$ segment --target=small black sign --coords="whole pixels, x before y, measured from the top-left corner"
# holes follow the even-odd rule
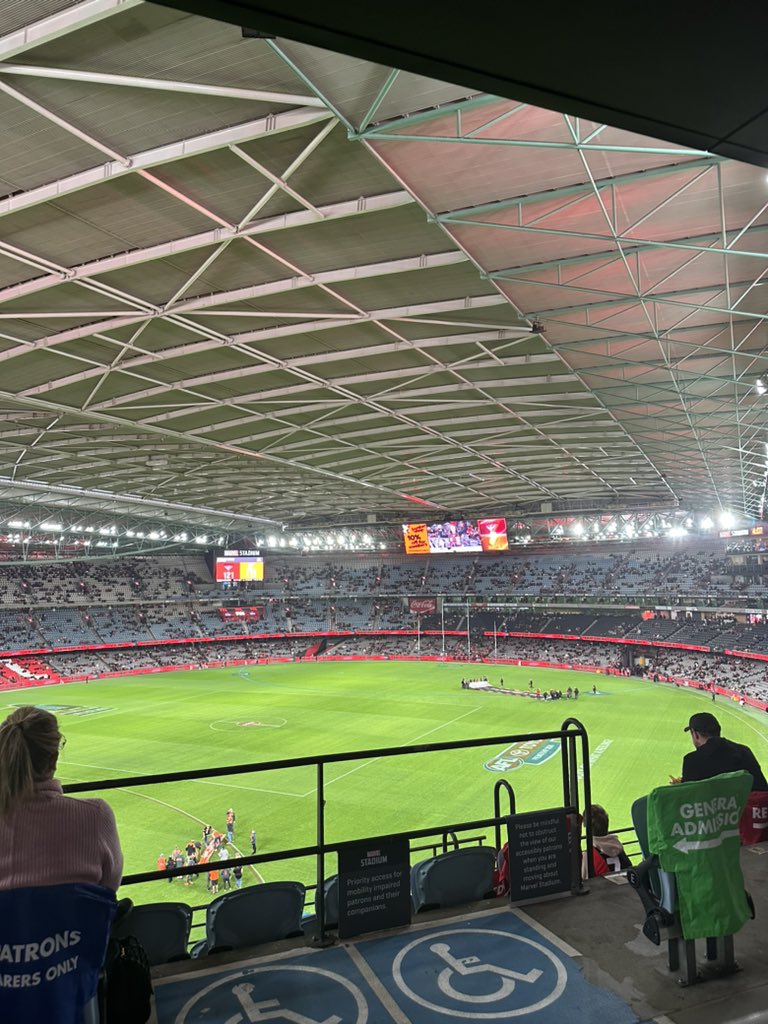
[[[409,845],[405,838],[343,847],[339,850],[339,938],[346,938],[367,932],[410,924],[411,915]]]
[[[510,877],[510,901],[516,902],[538,898],[571,890],[571,861],[566,819],[566,812],[562,810],[552,810],[513,815],[508,820]]]

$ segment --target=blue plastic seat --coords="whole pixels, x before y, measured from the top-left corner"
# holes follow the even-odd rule
[[[142,945],[152,966],[187,958],[189,939],[192,921],[192,909],[188,904],[178,902],[174,903],[159,903],[133,906],[120,920],[113,931],[116,938],[134,936]]]
[[[325,928],[334,929],[338,927],[339,905],[339,892],[338,875],[334,875],[324,880],[323,887],[325,914]],[[303,918],[301,926],[304,934],[310,936],[317,933],[317,914],[314,913]]]
[[[198,943],[192,950],[192,957],[227,950],[253,946],[302,934],[301,922],[306,892],[304,885],[297,882],[269,882],[217,896],[208,906],[206,917],[206,938],[204,943]]]
[[[496,849],[484,846],[465,847],[432,857],[414,865],[411,871],[411,892],[414,912],[473,902],[493,895],[493,874],[496,863]]]

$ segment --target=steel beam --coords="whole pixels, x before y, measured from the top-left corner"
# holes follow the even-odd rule
[[[0,289],[0,303],[18,299],[61,284],[95,277],[201,248],[209,247],[250,235],[269,234],[317,223],[317,218],[304,211],[266,218],[239,228],[218,228],[151,246],[99,259]],[[350,200],[318,207],[324,221],[360,216],[413,204],[413,198],[406,192],[397,191],[376,196]]]
[[[252,102],[271,103],[293,107],[312,107],[325,108],[323,101],[313,95],[303,95],[216,85],[176,80],[168,80],[88,71],[77,69],[11,64],[2,64],[0,68],[0,76],[6,75],[69,81],[195,95],[228,98]]]
[[[6,61],[26,51],[46,44],[111,16],[119,12],[127,11],[139,5],[142,0],[85,0],[0,37],[0,61]]]
[[[660,240],[642,239],[617,235],[616,237],[627,257],[637,250],[666,249],[707,254],[735,256],[753,258],[764,261],[768,260],[768,253],[745,250],[738,250],[695,244],[691,241],[677,240]],[[593,241],[610,242],[613,237],[610,232],[602,233],[563,230],[518,224],[501,224],[485,221],[452,218],[443,222],[452,225],[510,231]],[[581,262],[590,259],[598,259],[605,256],[605,251],[572,258]],[[768,225],[755,225],[750,231],[768,230]],[[709,237],[716,241],[719,237],[719,233],[708,236],[699,236],[698,241]],[[568,260],[554,262],[566,265]],[[610,251],[609,255],[615,257],[616,251]],[[494,277],[504,273],[496,271]]]
[[[190,359],[197,355],[220,348],[220,342],[213,340],[206,340],[155,352],[147,351],[126,360],[120,367],[121,371],[135,373],[140,367],[180,358]],[[401,351],[405,348],[400,341],[355,349],[323,352],[312,355],[285,360],[284,369],[346,359],[369,358]],[[512,331],[507,332],[487,331],[475,332],[464,335],[445,335],[423,339],[413,343],[413,348],[426,349],[443,347],[447,344],[471,344],[505,340],[520,341],[519,333]],[[55,382],[46,382],[20,392],[21,397],[32,397],[42,395],[101,375],[109,367],[99,364],[65,377],[57,378]],[[544,353],[521,357],[526,362],[552,362],[555,366],[561,364],[555,355]],[[32,417],[45,414],[27,413]],[[116,346],[121,343],[116,340],[112,341]],[[14,413],[12,418],[17,419],[19,414]]]
[[[79,128],[47,107],[33,99],[0,79],[0,91],[33,111],[74,137],[95,149],[126,168],[130,167],[130,160],[93,136]]]
[[[170,143],[128,156],[128,166],[115,160],[0,200],[0,216],[17,212],[113,179],[123,175],[188,157],[194,156],[231,145],[321,122],[333,117],[330,111],[309,107],[285,111],[222,129]]]
[[[350,134],[350,138],[363,140],[367,142],[383,142],[387,141],[490,146],[516,148],[578,152],[629,153],[655,156],[660,155],[699,158],[709,156],[708,152],[696,149],[676,148],[660,146],[611,145],[598,143],[574,143],[551,141],[482,138],[472,135],[420,135],[386,131],[386,124],[366,131]]]
[[[585,194],[593,194],[592,186],[588,180],[574,184],[503,199],[493,202],[460,208],[436,214],[433,219],[436,223],[449,222],[454,218],[473,217],[517,207]],[[617,175],[607,178],[595,180],[599,190],[661,177],[678,175],[691,171],[715,168],[723,159],[712,155],[700,158]]]

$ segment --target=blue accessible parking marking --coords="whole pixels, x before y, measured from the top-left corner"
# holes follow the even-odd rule
[[[158,1024],[260,1024],[273,1021],[294,1024],[449,1024],[453,1021],[483,1022],[525,1020],[541,1024],[639,1024],[638,1018],[620,998],[587,982],[570,950],[508,909],[410,927],[408,931],[320,950],[299,949],[224,967],[213,967],[160,981],[155,985]]]
[[[162,1024],[258,1024],[271,1021],[295,1024],[371,1024],[375,1021],[392,1021],[376,997],[358,975],[343,949],[332,949],[315,953],[300,949],[296,957],[254,961],[209,972],[201,972],[160,983],[156,990],[157,1020]]]
[[[401,935],[360,943],[357,948],[372,974],[383,985],[397,1007],[411,1024],[446,1024],[446,1018],[490,1022],[532,1017],[539,1024],[560,1024],[564,1018],[571,1024],[637,1024],[638,1019],[622,999],[587,983],[573,959],[509,911],[429,928],[416,937]]]

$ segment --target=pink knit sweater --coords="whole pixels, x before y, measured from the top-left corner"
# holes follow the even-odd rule
[[[34,796],[0,819],[0,889],[5,890],[28,886],[40,886],[80,882],[101,885],[113,890],[118,888],[122,876],[123,858],[112,809],[102,799],[77,799],[65,796],[58,780],[52,779],[36,784]]]

